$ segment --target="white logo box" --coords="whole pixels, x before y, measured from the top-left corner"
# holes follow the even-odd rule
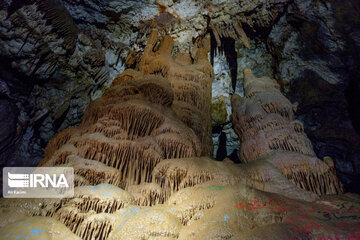
[[[3,170],[3,194],[4,198],[72,198],[74,195],[74,169],[71,167],[5,167]]]

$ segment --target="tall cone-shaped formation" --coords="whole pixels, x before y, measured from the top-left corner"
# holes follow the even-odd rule
[[[38,166],[70,166],[74,168],[75,176],[75,198],[69,201],[64,200],[49,204],[46,210],[32,214],[55,217],[77,235],[84,239],[106,239],[113,228],[113,218],[111,214],[120,209],[132,204],[149,206],[164,202],[166,197],[159,185],[152,181],[152,173],[155,166],[164,159],[199,157],[203,150],[210,151],[212,142],[207,142],[211,133],[206,123],[211,119],[207,116],[211,95],[212,68],[207,59],[207,50],[201,48],[197,49],[196,59],[193,65],[190,60],[190,55],[180,54],[176,59],[172,59],[170,54],[172,50],[172,38],[165,37],[158,52],[153,54],[152,49],[153,40],[158,38],[155,30],[151,35],[142,60],[139,64],[140,71],[128,69],[114,80],[111,87],[107,89],[103,96],[90,104],[84,115],[82,123],[79,127],[65,130],[51,140],[45,150],[45,157]],[[167,70],[167,73],[152,69],[153,65]],[[155,61],[145,62],[150,56],[150,51]],[[165,67],[160,64],[163,58],[167,58]],[[194,131],[203,139],[203,143],[199,140]],[[194,130],[185,125],[190,125]],[[180,121],[178,114],[182,117]]]
[[[245,69],[244,92],[246,96],[242,99],[238,96],[232,97],[232,105],[233,109],[232,120],[235,130],[241,139],[240,154],[242,160],[246,163],[260,160],[265,158],[278,168],[282,173],[295,184],[302,188],[316,193],[320,195],[327,194],[334,194],[342,192],[342,190],[338,180],[331,170],[328,165],[316,158],[310,141],[304,132],[302,123],[294,119],[294,112],[295,108],[286,97],[281,94],[280,87],[275,80],[266,77],[256,78],[249,69]]]
[[[138,64],[139,71],[129,69],[117,77],[104,95],[89,106],[79,127],[64,130],[49,142],[40,166],[70,166],[74,168],[76,186],[73,199],[0,199],[0,239],[73,239],[96,240],[196,240],[221,239],[235,240],[266,239],[318,239],[336,235],[337,239],[345,239],[358,233],[360,225],[360,197],[352,195],[336,196],[318,196],[325,193],[340,192],[336,177],[328,166],[316,158],[299,122],[294,121],[293,105],[279,92],[277,83],[270,79],[257,79],[247,70],[245,86],[246,97],[242,100],[236,95],[233,99],[233,120],[235,128],[242,140],[241,157],[246,164],[236,164],[228,159],[221,162],[202,155],[208,155],[211,148],[209,124],[210,88],[213,71],[208,61],[206,48],[193,48],[193,60],[189,54],[179,54],[174,59],[171,55],[172,39],[165,36],[160,46],[156,45],[157,36],[155,31],[150,37],[142,59]]]
[[[155,52],[153,50],[158,40],[158,31],[153,31],[144,50],[144,54],[138,65],[139,70],[144,74],[158,74],[169,80],[174,93],[174,99],[172,107],[182,121],[194,131],[201,141],[203,155],[212,155],[212,145],[211,130],[212,132],[210,107],[211,105],[211,88],[214,75],[212,66],[208,60],[208,52],[210,49],[209,39],[204,39],[201,48],[194,48],[193,55],[186,53],[179,53],[173,58],[172,53],[174,41],[170,36],[165,36],[162,40],[159,50]]]
[[[170,107],[173,100],[173,92],[168,81],[160,76],[150,75],[144,76],[135,70],[127,70],[113,81],[112,85],[101,98],[91,103],[84,116],[81,126],[76,129],[66,130],[51,140],[46,150],[46,158],[41,162],[41,166],[50,166],[62,164],[69,164],[75,167],[77,185],[107,183],[117,185],[127,189],[129,185],[151,182],[151,170],[163,159],[201,156],[201,147],[199,141],[192,131],[185,126],[176,116]]]

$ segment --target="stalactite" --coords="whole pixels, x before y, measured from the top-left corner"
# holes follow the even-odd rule
[[[24,1],[11,1],[7,11],[8,15],[18,26],[22,26],[29,31],[27,36],[31,35],[31,37],[35,38],[40,44],[31,59],[29,71],[29,75],[34,76],[40,68],[42,72],[49,75],[53,74],[58,64],[58,59],[60,55],[52,48],[52,43],[43,38],[44,35],[49,36],[54,35],[63,40],[61,47],[65,50],[65,54],[70,56],[74,53],[79,32],[79,30],[66,8],[62,5],[61,1],[55,0],[28,0]],[[35,20],[41,22],[42,26],[37,26],[27,18],[22,15],[25,13]],[[33,16],[32,15],[35,11],[40,12],[41,20],[38,14]],[[20,53],[24,46],[21,46],[19,53]],[[26,40],[25,38],[24,44],[25,46]],[[28,9],[32,9],[29,12]]]
[[[294,153],[277,153],[269,156],[269,161],[273,163],[283,174],[285,176],[298,186],[321,195],[330,194],[337,194],[341,193],[342,189],[339,181],[336,176],[331,170],[329,166],[325,164],[314,156],[308,156],[300,154]],[[291,158],[291,162],[287,161]]]
[[[62,199],[60,203],[57,204],[55,208],[48,208],[51,210],[45,213],[48,216],[53,216],[64,224],[72,231],[83,239],[106,239],[111,231],[110,222],[114,222],[110,214],[118,210],[126,207],[135,203],[135,201],[132,195],[116,186],[108,184],[101,184],[103,185],[89,186],[83,186],[76,188],[74,198],[70,199]],[[110,216],[111,220],[107,220]]]
[[[96,214],[98,215],[94,215],[90,216],[83,221],[82,222],[78,228],[77,228],[75,233],[82,238],[82,239],[87,240],[107,239],[110,233],[113,229],[113,221],[114,221],[112,216],[107,214]]]
[[[36,4],[38,5],[40,10],[45,13],[45,19],[53,26],[54,30],[59,33],[62,37],[64,37],[66,49],[71,51],[71,54],[75,50],[75,46],[77,38],[77,35],[79,31],[77,27],[72,18],[67,10],[59,1],[55,0],[36,0]]]
[[[221,45],[221,38],[231,38],[235,40],[240,39],[244,46],[249,49],[251,48],[248,37],[243,29],[241,22],[234,20],[236,21],[232,21],[229,23],[217,23],[211,20],[209,26],[213,33],[218,47],[222,46]]]
[[[84,158],[98,161],[103,163],[110,167],[112,167],[120,170],[122,174],[122,182],[126,183],[126,187],[130,184],[136,184],[149,181],[149,179],[142,178],[142,171],[151,171],[157,163],[159,163],[162,158],[162,151],[154,140],[150,138],[145,139],[141,141],[118,140],[114,141],[105,137],[105,136],[98,134],[92,134],[88,136],[86,134],[83,139],[77,141],[75,145],[79,150],[79,155]]]
[[[182,189],[210,181],[214,181],[218,183],[229,184],[234,184],[240,182],[242,177],[246,177],[238,166],[235,167],[232,163],[224,164],[222,162],[218,162],[208,158],[203,157],[201,158],[171,159],[165,160],[159,163],[155,168],[153,172],[153,182],[158,184],[163,189],[165,201],[174,193]]]
[[[123,184],[121,176],[121,173],[117,170],[99,162],[81,158],[72,154],[69,158],[68,165],[74,168],[74,174],[81,176],[88,180],[89,184],[96,185],[104,183],[111,184],[117,186],[122,186]]]
[[[69,207],[76,208],[78,212],[89,212],[93,211],[95,213],[112,213],[120,209],[128,206],[134,204],[134,199],[132,195],[126,191],[114,185],[107,184],[94,185],[96,186],[89,185],[76,187],[74,190],[74,198],[68,198],[60,199],[54,203],[50,202],[55,207],[51,208],[49,207],[47,212],[44,212],[46,216],[52,215],[62,207]]]
[[[163,192],[161,188],[158,184],[154,183],[144,183],[146,184],[138,185],[133,185],[129,186],[128,191],[135,197],[136,205],[141,206],[153,206],[165,202],[165,197]]]
[[[73,232],[77,231],[76,230],[84,220],[89,214],[87,213],[82,213],[76,208],[69,206],[67,207],[63,207],[56,213],[54,217],[58,219],[59,221],[63,223]]]

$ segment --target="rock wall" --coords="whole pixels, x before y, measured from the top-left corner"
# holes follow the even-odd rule
[[[321,158],[328,156],[334,159],[336,170],[346,190],[360,192],[357,182],[359,181],[359,149],[360,143],[358,123],[359,117],[357,106],[359,102],[358,94],[359,86],[359,24],[360,18],[358,1],[294,1],[288,8],[287,12],[272,29],[268,39],[268,46],[271,53],[274,57],[274,64],[279,81],[291,100],[298,103],[297,117],[305,123],[305,131],[313,143],[316,154]]]
[[[3,120],[5,124],[11,126],[15,124],[16,132],[13,136],[14,140],[11,146],[7,145],[7,151],[2,153],[0,157],[1,166],[27,166],[37,164],[43,156],[43,148],[54,135],[61,130],[79,123],[88,103],[100,95],[99,89],[104,88],[109,80],[108,62],[107,62],[101,45],[97,45],[94,41],[78,29],[72,18],[59,1],[30,1],[18,2],[14,1],[4,2],[0,11],[1,24],[0,25],[1,39],[0,43],[1,51],[0,77],[1,83],[1,98],[6,102],[10,102],[12,107],[10,117]]]

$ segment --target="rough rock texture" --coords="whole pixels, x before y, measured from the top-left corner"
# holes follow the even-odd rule
[[[274,57],[274,65],[277,70],[279,78],[290,99],[298,102],[297,116],[305,123],[305,131],[313,143],[316,154],[321,158],[329,155],[334,161],[337,172],[346,190],[359,192],[360,160],[359,113],[358,109],[359,103],[359,52],[360,44],[359,31],[360,15],[359,11],[360,6],[358,1],[294,1],[288,8],[286,13],[272,29],[268,39],[268,44],[270,51]]]
[[[139,72],[132,70],[127,70],[116,78],[110,88],[106,90],[103,96],[90,104],[84,116],[82,124],[77,128],[65,130],[52,139],[45,150],[45,158],[41,161],[41,166],[49,166],[61,164],[69,164],[74,165],[78,185],[97,184],[104,182],[116,185],[127,189],[130,185],[151,182],[151,171],[162,159],[201,156],[201,145],[194,132],[186,127],[177,117],[170,107],[173,103],[174,95],[168,80],[156,75],[143,75]],[[114,170],[118,169],[120,173]]]
[[[150,36],[142,57],[137,66],[143,74],[158,74],[169,80],[174,93],[174,99],[172,107],[181,120],[195,132],[201,142],[203,155],[209,155],[212,153],[210,105],[211,97],[211,84],[214,76],[213,69],[208,59],[208,53],[210,50],[210,39],[206,38],[199,44],[199,48],[193,48],[192,52],[192,56],[188,53],[178,53],[175,58],[171,54],[174,44],[173,39],[169,36],[165,36],[162,40],[158,51],[154,52],[154,48],[158,38],[158,32],[154,31]]]
[[[0,117],[0,151],[1,154],[7,157],[11,156],[11,150],[13,150],[12,147],[19,135],[16,123],[17,121],[17,112],[15,112],[16,108],[7,100],[5,99],[1,99],[0,102],[0,112],[2,113]]]
[[[249,49],[243,46],[241,40],[236,40],[234,43],[233,49],[229,49],[229,52],[225,52],[220,49],[215,51],[213,64],[214,68],[215,76],[212,87],[212,102],[215,103],[223,98],[225,100],[227,116],[226,117],[226,122],[218,122],[214,121],[215,117],[220,113],[215,108],[213,120],[213,131],[214,157],[221,161],[226,157],[228,157],[235,161],[240,161],[238,154],[239,139],[234,131],[230,120],[231,110],[231,102],[230,98],[232,94],[237,94],[244,97],[243,83],[244,79],[243,69],[248,68],[252,69],[255,75],[262,76],[273,76],[273,71],[271,65],[272,61],[272,57],[268,52],[264,43],[251,40],[251,48]],[[232,59],[226,58],[231,53],[236,56]],[[235,65],[233,71],[228,67],[231,65]]]
[[[265,1],[261,0],[251,1],[194,1],[190,0],[180,1],[165,0],[155,1],[128,1],[118,0],[109,2],[105,1],[87,1],[79,6],[77,0],[63,0],[64,4],[74,19],[74,21],[79,23],[79,27],[84,29],[87,28],[95,35],[102,36],[106,41],[110,43],[116,40],[130,45],[135,44],[141,49],[146,39],[142,34],[154,27],[165,32],[173,37],[177,43],[175,47],[183,51],[192,46],[192,40],[203,34],[208,26],[217,26],[219,38],[221,37],[236,36],[240,38],[242,34],[241,25],[245,25],[251,28],[267,28],[273,24],[282,13],[289,1],[285,0],[277,0]]]
[[[314,0],[172,1],[29,0],[25,1],[6,0],[0,2],[0,111],[7,114],[0,116],[0,144],[1,164],[34,165],[42,158],[43,148],[51,138],[40,166],[74,166],[76,190],[74,199],[0,200],[0,236],[5,239],[20,235],[24,238],[65,239],[260,239],[360,239],[360,196],[351,194],[329,196],[324,194],[341,191],[334,173],[340,176],[347,190],[356,191],[359,173],[358,130],[358,86],[359,9],[357,1]],[[300,123],[292,111],[293,105],[279,92],[279,84],[293,102],[298,101],[299,115],[319,157],[326,156],[323,163],[316,157]],[[243,148],[238,151],[239,141],[229,120],[231,110],[230,97],[234,93],[247,96],[243,102],[234,96],[233,110],[245,124],[235,124]],[[252,68],[256,76],[270,76],[260,80],[249,76],[253,83],[263,83],[273,91],[270,96],[255,85],[244,83],[243,68]],[[210,120],[210,102],[217,103],[214,111],[213,124],[214,155],[219,161],[199,155],[211,155]],[[255,126],[248,126],[253,115],[260,113],[262,122]],[[115,79],[111,87],[99,98],[117,75],[124,71],[124,64],[140,71],[128,70]],[[207,60],[209,50],[214,72]],[[215,75],[211,100],[210,84]],[[166,37],[159,39],[153,30]],[[234,164],[227,157],[244,164]],[[93,103],[85,110],[90,100],[96,99]]]
[[[37,164],[43,156],[43,148],[52,137],[60,130],[79,123],[87,105],[91,100],[99,96],[98,92],[109,79],[108,67],[102,47],[78,29],[72,18],[58,0],[48,0],[46,1],[28,1],[20,2],[14,1],[4,2],[0,11],[1,52],[0,75],[0,83],[1,98],[10,103],[12,109],[7,118],[8,126],[13,130],[15,124],[16,132],[13,136],[12,148],[7,150],[12,152],[11,156],[1,153],[0,160],[2,166],[6,165],[27,166]]]
[[[338,190],[335,184],[336,177],[327,165],[315,157],[275,148],[272,153],[245,164],[236,164],[228,159],[217,161],[208,157],[199,157],[203,146],[192,129],[180,121],[181,116],[176,115],[174,101],[177,88],[168,80],[171,76],[159,71],[145,73],[145,69],[153,69],[148,64],[159,61],[172,46],[169,37],[165,36],[158,50],[150,53],[154,59],[148,63],[140,59],[138,66],[144,73],[129,69],[117,77],[101,97],[90,104],[79,127],[66,129],[50,141],[45,151],[46,155],[39,166],[73,166],[75,171],[75,193],[72,199],[0,199],[0,233],[5,239],[20,235],[26,238],[41,236],[45,239],[67,238],[72,239],[175,239],[268,239],[267,233],[276,234],[277,239],[320,239],[335,235],[339,238],[357,237],[360,222],[359,199],[358,195],[320,196]],[[268,104],[262,96],[271,90],[276,100],[285,101],[278,89],[279,85],[270,78],[256,79],[248,70],[245,76],[245,96],[264,108],[264,115],[278,116],[284,121],[279,123],[280,128],[293,117],[291,104],[286,101],[278,108],[267,108]],[[209,70],[207,58],[203,57],[194,62],[172,61],[167,61],[168,73],[173,69],[194,68]],[[237,120],[251,117],[252,108],[244,112],[236,100],[233,104]],[[302,131],[301,124],[297,123],[291,126],[298,131]],[[148,47],[156,37],[156,31],[150,37]],[[196,52],[201,53],[206,49],[198,48]],[[210,109],[210,101],[205,101],[206,106]],[[240,128],[236,121],[236,132]],[[297,135],[291,131],[288,136]],[[341,218],[349,218],[345,223]],[[149,57],[145,51],[144,59]],[[307,178],[302,176],[308,172]]]
[[[266,77],[258,78],[253,75],[250,69],[245,69],[244,72],[245,77],[244,82],[244,99],[237,95],[232,96],[232,110],[233,108],[232,120],[235,131],[239,136],[241,141],[240,152],[241,160],[245,163],[255,162],[261,160],[266,159],[279,169],[290,180],[300,187],[318,194],[334,194],[341,193],[342,189],[336,175],[334,175],[329,166],[317,159],[314,152],[310,141],[305,134],[302,123],[294,119],[294,107],[281,93],[279,84],[273,79]]]
[[[124,70],[124,62],[131,66],[143,53],[146,40],[152,29],[157,29],[162,36],[168,34],[175,40],[173,52],[187,51],[200,39],[208,32],[221,38],[236,38],[240,45],[249,47],[249,40],[244,30],[268,28],[275,22],[285,9],[288,1],[283,0],[259,1],[195,1],[191,0],[181,1],[125,1],[121,0],[109,1],[49,0],[44,1],[36,0],[19,1],[15,0],[5,0],[0,3],[0,44],[1,48],[0,81],[1,96],[12,103],[13,112],[17,113],[18,138],[14,145],[15,153],[9,158],[2,154],[1,159],[2,165],[35,165],[43,156],[43,148],[52,137],[61,130],[78,124],[90,100],[99,97],[114,77]],[[229,143],[230,152],[236,144]],[[233,134],[227,138],[232,141]],[[131,58],[126,58],[131,51]],[[225,128],[230,132],[230,125]]]

